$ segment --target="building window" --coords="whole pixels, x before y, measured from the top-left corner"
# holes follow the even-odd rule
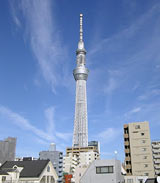
[[[142,151],[146,151],[146,148],[142,148]]]
[[[133,183],[133,179],[127,179],[127,183]]]
[[[136,125],[135,128],[136,129],[140,129],[140,125]]]
[[[144,156],[144,159],[147,159],[147,156]]]
[[[148,176],[150,174],[148,173],[144,173],[145,176]]]
[[[146,141],[147,140],[142,140],[142,143],[145,143]]]
[[[143,183],[143,179],[139,179],[139,181],[138,179],[139,183]]]
[[[50,172],[50,166],[47,167],[47,172]]]
[[[113,173],[113,166],[103,166],[99,167],[96,167],[96,174],[100,174]]]
[[[144,167],[148,167],[148,164],[144,164]]]
[[[144,133],[141,133],[142,136],[144,136]]]
[[[2,181],[6,181],[6,176],[2,176]]]

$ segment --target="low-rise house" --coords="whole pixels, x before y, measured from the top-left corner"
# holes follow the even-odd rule
[[[29,161],[6,161],[0,168],[0,183],[42,183],[57,183],[58,177],[54,168],[53,167],[52,163],[48,160],[31,160]]]
[[[121,173],[121,162],[119,160],[113,159],[111,160],[97,160],[93,161],[91,165],[88,167],[83,175],[80,180],[80,183],[114,183],[120,183],[124,182],[124,178],[122,174]]]

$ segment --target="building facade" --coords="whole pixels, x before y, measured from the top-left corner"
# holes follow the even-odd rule
[[[0,141],[0,164],[2,164],[6,161],[13,161],[15,159],[16,147],[16,138],[10,137],[9,137],[5,139]]]
[[[75,170],[77,166],[86,165],[88,166],[89,165],[93,162],[92,161],[99,159],[99,154],[98,147],[94,146],[90,146],[86,147],[81,147],[73,148],[75,147],[69,148],[67,148],[66,151],[66,156],[64,158],[64,163],[63,168],[64,172],[71,174],[74,174],[75,172]]]
[[[160,140],[154,140],[156,141],[152,141],[152,146],[153,160],[154,164],[155,174],[156,176],[160,175]]]
[[[91,165],[88,167],[80,179],[80,183],[107,183],[114,183],[112,182],[118,183],[122,183],[124,182],[124,178],[122,174],[121,173],[121,162],[118,160],[113,159],[111,160],[97,160],[93,161]]]
[[[125,158],[125,167],[127,175],[140,176],[146,176],[151,177],[151,178],[155,176],[153,164],[152,150],[151,146],[150,133],[149,127],[149,123],[145,121],[146,122],[138,122],[126,124],[124,126],[124,138]]]
[[[47,151],[41,151],[39,154],[40,161],[41,160],[45,160],[49,159],[52,162],[53,166],[57,173],[58,177],[58,182],[61,183],[63,178],[63,152],[57,151],[56,150],[56,146],[53,142],[50,146],[49,150]]]

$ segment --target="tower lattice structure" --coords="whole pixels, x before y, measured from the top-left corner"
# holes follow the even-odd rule
[[[76,59],[77,65],[75,69],[74,68],[73,73],[76,83],[76,93],[75,110],[74,125],[73,144],[72,146],[75,147],[87,147],[88,145],[88,128],[87,109],[87,103],[86,86],[86,82],[88,77],[88,73],[89,71],[85,66],[86,62],[85,59],[86,55],[86,51],[84,47],[83,36],[83,27],[82,20],[83,16],[84,15],[80,14],[80,39],[78,43],[78,48],[76,52]]]

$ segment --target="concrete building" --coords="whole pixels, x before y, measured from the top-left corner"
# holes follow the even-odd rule
[[[56,145],[53,143],[52,142],[48,151],[41,151],[39,154],[40,161],[41,160],[45,160],[49,159],[52,162],[53,166],[55,169],[57,173],[58,177],[58,182],[61,183],[63,178],[63,152],[57,151],[56,150]]]
[[[2,164],[6,161],[13,161],[15,159],[16,145],[16,138],[10,137],[7,138],[2,141],[1,139],[0,144],[0,164]]]
[[[148,176],[124,176],[125,182],[126,183],[145,183],[148,178]]]
[[[150,136],[149,123],[145,121],[146,122],[138,122],[126,124],[124,126],[124,137],[125,157],[125,167],[127,174],[127,175],[140,176],[147,176],[151,178],[153,178],[155,175],[154,171],[153,162],[152,152]]]
[[[80,183],[114,183],[120,183],[124,182],[124,178],[122,174],[121,176],[121,162],[118,160],[112,159],[114,160],[97,160],[93,161],[91,165],[87,168],[85,172],[82,176],[80,180]]]
[[[66,172],[70,174],[74,174],[75,170],[78,165],[87,165],[91,164],[91,162],[97,159],[99,159],[99,154],[98,147],[94,146],[90,146],[86,147],[77,147],[67,148],[66,151],[66,156],[64,158],[64,163],[63,168],[64,172]]]
[[[0,168],[0,183],[42,183],[57,183],[58,177],[54,168],[53,167],[52,163],[48,160],[30,160],[28,161],[6,161]]]
[[[152,141],[152,147],[153,159],[155,172],[156,177],[158,175],[160,175],[160,140],[154,140],[156,141]]]

